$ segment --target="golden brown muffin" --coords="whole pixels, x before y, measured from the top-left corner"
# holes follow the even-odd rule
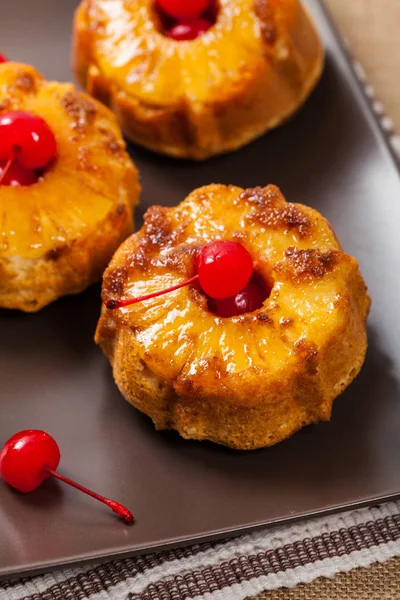
[[[0,308],[18,309],[30,312],[36,311],[61,296],[80,292],[99,279],[115,250],[133,230],[133,208],[139,196],[138,172],[125,151],[125,144],[114,115],[105,107],[85,94],[77,92],[73,85],[47,81],[31,66],[8,62],[0,65],[0,115],[12,110],[23,110],[42,117],[52,129],[57,141],[58,154],[50,169],[33,185],[15,187],[0,185]]]
[[[370,303],[356,260],[344,253],[329,223],[316,211],[303,205],[287,203],[276,186],[244,190],[234,186],[211,185],[196,190],[176,208],[153,207],[146,214],[144,227],[126,241],[116,253],[103,278],[103,300],[136,297],[177,284],[193,276],[195,270],[193,257],[204,244],[217,239],[240,241],[253,257],[259,275],[272,284],[272,292],[258,311],[222,319],[210,311],[205,297],[195,285],[119,310],[105,309],[98,324],[96,339],[111,362],[116,383],[124,397],[136,407],[151,417],[157,429],[176,429],[185,438],[206,439],[238,449],[253,449],[274,444],[286,438],[305,425],[330,418],[333,401],[357,375],[363,363],[367,345],[365,325]]]
[[[221,0],[216,23],[209,31],[192,41],[176,41],[162,35],[153,0],[83,0],[76,13],[74,32],[74,69],[77,80],[90,93],[111,107],[128,138],[150,149],[176,157],[202,159],[239,148],[279,124],[299,108],[318,81],[323,67],[323,48],[311,19],[298,0]]]

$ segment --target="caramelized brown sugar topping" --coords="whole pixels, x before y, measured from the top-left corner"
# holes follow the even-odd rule
[[[178,105],[184,102],[220,102],[246,85],[247,78],[263,69],[266,57],[271,61],[271,69],[275,59],[292,51],[290,38],[299,18],[300,9],[298,0],[218,0],[219,9],[216,21],[208,32],[189,42],[178,42],[162,34],[154,0],[137,0],[133,2],[125,0],[85,0],[80,9],[80,18],[90,32],[92,40],[90,47],[91,61],[107,79],[111,77],[116,86],[127,94],[152,107]]]
[[[24,187],[1,187],[0,192],[0,251],[3,256],[23,255],[32,257],[46,255],[96,228],[97,224],[107,217],[119,211],[132,210],[127,199],[127,185],[136,185],[137,172],[125,151],[125,145],[115,119],[109,110],[86,95],[78,92],[72,84],[48,82],[32,67],[16,63],[7,62],[0,65],[0,115],[9,111],[20,110],[30,112],[43,118],[52,130],[57,140],[57,157],[51,166],[35,185]]]
[[[316,211],[303,205],[287,203],[276,186],[246,190],[233,186],[211,185],[196,190],[176,208],[153,207],[146,213],[144,227],[124,243],[113,259],[104,277],[103,300],[142,296],[180,283],[194,275],[194,256],[201,246],[216,239],[239,240],[252,255],[257,272],[272,284],[271,294],[258,311],[224,319],[210,312],[205,298],[195,285],[122,309],[107,312],[104,319],[117,330],[131,331],[139,343],[144,361],[155,374],[167,379],[193,382],[197,374],[203,373],[210,361],[220,365],[226,376],[251,368],[277,370],[304,355],[314,369],[317,349],[329,333],[346,321],[345,304],[353,302],[350,290],[353,277],[365,300],[365,286],[359,273],[357,262],[343,252],[329,223]]]

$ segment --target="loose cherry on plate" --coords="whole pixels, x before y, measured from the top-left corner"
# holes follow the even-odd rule
[[[170,28],[167,32],[168,37],[177,41],[187,41],[195,39],[209,30],[212,25],[212,23],[204,19],[197,19],[190,22],[184,23],[179,23]]]
[[[240,243],[231,241],[216,241],[205,245],[196,256],[196,261],[197,274],[188,280],[169,288],[140,297],[123,300],[109,300],[105,303],[107,308],[114,309],[125,307],[131,305],[163,295],[194,283],[198,281],[205,294],[214,299],[222,299],[234,296],[244,289],[249,282],[253,273],[254,267],[251,255]]]
[[[210,0],[157,0],[157,4],[167,15],[180,21],[192,20],[198,18],[208,7],[210,3]]]
[[[119,503],[104,497],[59,474],[56,470],[59,464],[61,455],[58,445],[54,439],[44,431],[34,430],[26,430],[15,434],[4,445],[0,453],[0,474],[9,485],[24,493],[32,492],[39,487],[47,477],[52,476],[64,482],[107,505],[126,523],[132,523],[134,518],[131,512]]]

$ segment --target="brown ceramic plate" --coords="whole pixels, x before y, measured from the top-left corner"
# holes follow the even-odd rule
[[[400,276],[400,179],[395,163],[326,13],[318,0],[308,1],[327,48],[327,66],[322,81],[308,103],[289,123],[240,151],[202,164],[176,162],[132,147],[132,154],[141,171],[143,188],[141,211],[153,203],[176,205],[191,189],[210,182],[233,183],[244,187],[277,183],[290,200],[310,204],[331,220],[347,250],[358,258],[374,301],[369,326],[370,345],[366,363],[359,378],[335,404],[331,423],[308,428],[273,448],[249,453],[234,452],[211,444],[184,441],[174,433],[156,433],[150,421],[124,402],[114,385],[109,366],[92,339],[100,306],[98,287],[78,297],[67,298],[34,315],[0,311],[0,443],[23,428],[41,428],[53,434],[62,448],[62,471],[133,508],[138,518],[134,527],[125,526],[94,501],[50,480],[32,495],[19,495],[0,481],[0,575],[29,573],[71,563],[132,554],[189,542],[226,536],[249,529],[400,496]],[[31,62],[50,78],[71,79],[69,56],[72,14],[77,0],[14,0],[2,6],[0,25],[1,50],[18,60]]]

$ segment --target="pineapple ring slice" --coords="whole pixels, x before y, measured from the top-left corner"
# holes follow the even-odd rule
[[[103,281],[103,300],[141,296],[179,283],[194,275],[194,255],[202,245],[216,239],[239,240],[253,256],[258,272],[274,284],[271,293],[260,310],[230,318],[221,318],[208,310],[206,297],[194,286],[118,310],[104,310],[98,325],[96,339],[112,363],[115,380],[123,396],[136,407],[151,417],[158,429],[175,428],[186,438],[206,439],[235,448],[250,449],[271,445],[289,436],[304,425],[329,419],[333,401],[357,375],[363,363],[367,344],[365,324],[370,303],[356,260],[344,253],[329,223],[316,211],[303,205],[287,203],[276,186],[246,190],[233,186],[211,185],[194,191],[176,208],[153,207],[147,212],[143,228],[127,240],[117,252],[105,273]]]
[[[75,16],[74,39],[74,70],[77,79],[83,87],[114,110],[126,135],[134,141],[148,148],[177,157],[204,159],[215,154],[235,150],[279,124],[299,108],[316,84],[323,69],[323,49],[312,20],[298,0],[219,0],[219,13],[215,24],[208,32],[189,42],[176,41],[162,35],[154,6],[155,0],[83,0]]]
[[[57,141],[58,155],[53,165],[36,184],[24,187],[0,186],[0,307],[35,311],[64,294],[77,293],[101,277],[103,271],[116,248],[133,230],[133,208],[139,197],[138,173],[125,151],[125,145],[115,118],[107,108],[84,94],[77,92],[73,85],[47,81],[31,66],[7,62],[0,65],[0,114],[13,110],[21,110],[31,112],[44,118],[54,133]]]

